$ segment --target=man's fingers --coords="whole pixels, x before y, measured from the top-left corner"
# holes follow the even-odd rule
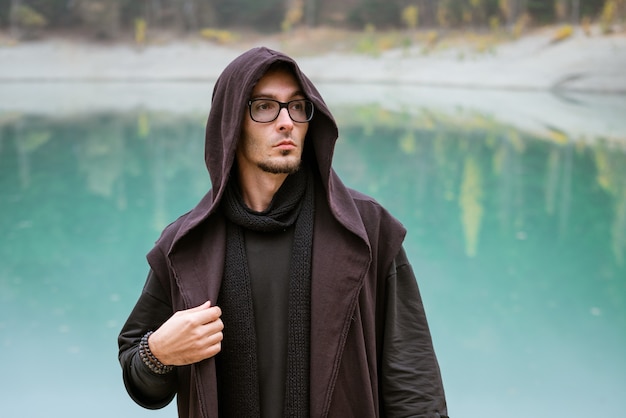
[[[214,322],[220,318],[221,314],[221,308],[215,306],[196,313],[197,318],[200,323],[204,325]]]
[[[211,357],[215,355],[221,351],[221,343],[223,339],[223,335],[222,332],[218,332],[213,334],[208,337],[207,342],[205,349],[206,351],[205,356]]]
[[[193,308],[188,309],[187,312],[199,312],[207,309],[210,308],[211,304],[211,301],[206,301],[206,302],[200,305]]]
[[[211,306],[211,301],[207,301],[201,305],[181,312],[181,314],[188,315],[192,316],[188,318],[193,318],[193,322],[203,325],[214,321],[221,316],[221,309],[215,306]]]

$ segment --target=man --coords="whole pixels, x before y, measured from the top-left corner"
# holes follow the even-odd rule
[[[148,256],[150,271],[143,292],[119,335],[119,355],[127,391],[137,403],[147,408],[161,408],[177,396],[179,417],[414,417],[433,418],[446,416],[446,403],[440,374],[417,285],[401,244],[406,230],[374,200],[344,186],[330,165],[338,131],[334,120],[318,91],[290,57],[265,48],[254,48],[232,61],[216,82],[206,130],[205,159],[214,186],[195,208],[167,227]]]

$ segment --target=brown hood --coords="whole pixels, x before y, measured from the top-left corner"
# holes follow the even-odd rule
[[[243,121],[248,100],[255,85],[272,64],[279,62],[288,63],[292,68],[307,98],[313,102],[315,107],[314,117],[309,126],[306,143],[315,145],[317,155],[323,157],[318,161],[321,173],[328,173],[336,140],[338,135],[336,123],[321,96],[310,80],[302,73],[293,59],[281,53],[262,47],[249,50],[241,55],[226,67],[214,86],[212,105],[206,128],[205,159],[212,181],[215,205],[219,202],[233,164],[237,142]]]
[[[349,230],[367,241],[363,226],[348,191],[335,173],[331,166],[334,149],[338,134],[336,122],[319,92],[293,59],[279,52],[263,47],[256,47],[242,54],[226,67],[215,84],[212,99],[212,105],[206,126],[205,147],[205,159],[212,183],[212,189],[185,218],[176,235],[173,245],[192,229],[212,214],[219,205],[235,159],[235,152],[249,97],[255,85],[273,63],[282,62],[289,64],[292,68],[306,97],[314,103],[314,115],[309,127],[305,143],[304,158],[310,160],[312,166],[318,168],[331,210],[337,220]]]

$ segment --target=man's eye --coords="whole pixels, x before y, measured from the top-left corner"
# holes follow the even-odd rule
[[[267,111],[275,109],[276,105],[276,103],[269,101],[258,101],[256,102],[255,103],[255,109],[258,111]]]
[[[304,103],[300,101],[298,102],[292,102],[291,105],[291,109],[294,110],[298,111],[302,111],[304,107]]]

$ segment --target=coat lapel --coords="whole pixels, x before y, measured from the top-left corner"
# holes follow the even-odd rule
[[[316,202],[316,210],[314,232],[311,291],[311,417],[322,417],[327,416],[339,368],[344,347],[364,278],[371,261],[368,247],[363,240],[340,225],[330,212],[327,205],[318,198]]]
[[[170,258],[177,285],[186,305],[178,309],[188,309],[199,305],[209,300],[216,305],[223,273],[225,252],[225,225],[220,216],[216,214],[182,239],[170,254]]]
[[[218,213],[180,241],[179,243],[181,251],[173,251],[170,256],[172,268],[180,293],[183,297],[184,305],[178,309],[187,309],[197,306],[209,300],[215,305],[219,305],[218,296],[223,275],[225,251],[225,224]],[[214,357],[201,362],[191,365],[190,376],[191,387],[189,388],[190,398],[195,400],[189,403],[189,417],[198,418],[210,418],[218,416],[216,370]]]

